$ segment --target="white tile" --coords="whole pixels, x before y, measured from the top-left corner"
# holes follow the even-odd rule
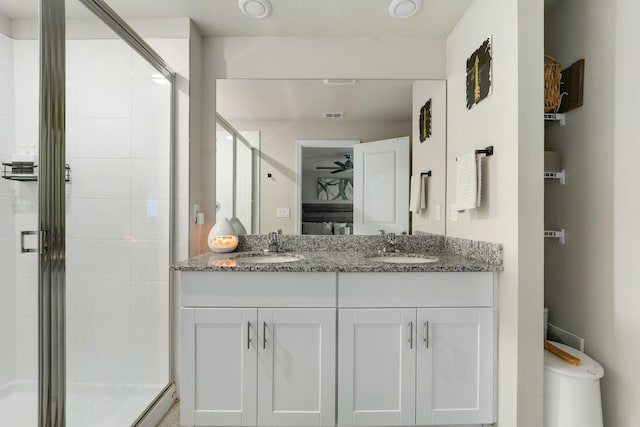
[[[169,304],[169,292],[168,281],[161,281],[159,282],[131,282],[131,289],[132,310],[131,315],[133,320],[142,321],[168,321],[169,313],[170,309]]]
[[[101,159],[116,158],[129,158],[131,155],[131,119],[93,119],[85,118],[78,120],[78,127],[76,155],[77,158],[97,158]]]
[[[105,39],[103,40],[94,39],[90,40],[80,40],[70,45],[68,54],[70,66],[74,69],[78,79],[88,80],[127,79],[131,78],[132,72],[132,49],[126,43],[119,39]]]
[[[132,235],[135,240],[169,240],[169,222],[170,208],[168,200],[141,200],[137,199],[132,201]]]
[[[21,278],[29,278],[38,276],[38,253],[19,253],[15,258],[15,273],[16,277]],[[19,242],[17,242],[16,247],[16,253],[19,249]]]
[[[5,35],[0,33],[0,77],[5,79],[12,80],[13,73],[14,67],[13,40]]]
[[[0,115],[0,155],[6,158],[10,158],[11,154],[15,151],[15,122],[12,113],[11,117],[5,116]]]
[[[73,239],[91,239],[95,240],[108,239],[126,240],[131,238],[131,201],[128,199],[76,199],[73,203],[73,207],[69,221],[69,237]]]
[[[34,181],[29,183],[14,183],[14,207],[16,214],[16,230],[33,230],[37,222],[38,198],[38,185]],[[24,215],[32,216],[34,217],[33,221],[21,227],[18,223],[22,223],[21,218]]]
[[[80,240],[72,239],[67,242],[67,277],[77,279],[129,280],[131,276],[131,246],[130,242],[113,240]]]
[[[0,261],[2,268],[0,268],[0,280],[14,279],[16,274],[16,247],[14,239],[4,239],[0,241]]]
[[[131,322],[123,321],[96,320],[90,323],[90,347],[88,351],[89,358],[96,360],[125,361],[129,362],[131,358],[130,348],[131,349],[132,326]]]
[[[134,118],[132,121],[132,152],[133,158],[141,159],[158,158],[170,158],[171,129],[169,118],[164,119],[156,118]]]
[[[16,282],[17,316],[24,317],[38,317],[38,279],[37,275],[32,277],[17,277]]]
[[[72,164],[76,157],[78,134],[78,119],[67,116],[66,123],[65,148],[65,154],[66,162],[72,167],[71,162]]]
[[[132,373],[132,367],[129,360],[119,360],[98,358],[89,360],[87,378],[87,382],[92,383],[118,385],[126,385],[131,383]],[[89,421],[92,426],[99,427],[109,427],[114,425],[110,419],[100,419],[96,421],[95,414],[98,413],[103,414],[113,410],[115,406],[107,406],[107,408],[101,407],[104,405],[100,396],[90,395],[96,408],[94,413],[90,414],[85,421],[76,425],[89,425],[85,422]],[[117,401],[113,403],[121,403]]]
[[[73,321],[77,324],[91,319],[92,311],[92,307],[93,289],[91,285],[92,281],[91,279],[80,279],[67,277],[66,282],[66,305],[67,319]]]
[[[21,78],[17,77],[14,82],[14,112],[16,117],[23,117],[28,116],[33,117],[37,117],[39,113],[39,85],[38,80]]]
[[[164,80],[145,79],[145,80],[137,79],[133,81],[132,102],[132,117],[137,118],[143,117],[166,118],[170,118],[171,94],[171,85]]]
[[[170,192],[170,164],[168,159],[150,159],[146,160],[134,159],[132,162],[132,197],[136,199],[151,199],[168,200]]]
[[[14,75],[20,78],[38,81],[39,77],[39,40],[14,40]]]
[[[16,349],[17,348],[17,369],[20,379],[37,379],[38,340],[38,323],[36,318],[26,317],[21,317],[17,319]]]
[[[77,98],[78,118],[127,118],[131,116],[132,89],[130,80],[78,80],[78,94]]]
[[[92,289],[92,294],[91,303],[92,311],[91,315],[94,320],[104,320],[121,321],[130,320],[131,316],[132,295],[131,282],[127,281],[99,280],[94,280],[87,283]]]
[[[168,345],[169,327],[168,322],[164,321],[158,322],[134,322],[131,327],[132,333],[132,362],[138,365],[154,361],[163,361],[168,359]]]
[[[0,245],[6,244],[13,248],[13,242],[4,242],[5,239],[15,239],[15,232],[14,234],[15,226],[13,204],[11,199],[7,197],[0,196]],[[0,265],[2,262],[0,260]]]
[[[77,80],[67,78],[66,85],[65,84],[66,90],[65,96],[66,116],[68,118],[77,118],[78,110],[77,108],[78,94]]]
[[[15,124],[15,145],[14,152],[19,147],[23,145],[28,146],[38,146],[39,142],[39,125],[38,116],[31,116],[29,117],[16,117],[14,122]]]
[[[132,381],[137,384],[155,385],[166,384],[169,380],[169,367],[168,356],[166,361],[134,361],[132,365]]]
[[[167,280],[169,276],[169,245],[168,241],[137,241],[133,244],[132,251],[132,271],[131,276],[133,281],[160,281]]]
[[[2,71],[3,63],[10,62],[12,58],[8,58],[0,51],[0,94],[3,94],[0,97],[0,116],[9,118],[14,116],[14,88],[13,84],[14,80],[12,70]]]
[[[98,198],[116,198],[125,199],[131,197],[131,161],[122,159],[76,159],[72,165],[72,175],[71,190],[73,199]]]
[[[15,279],[5,279],[0,281],[0,322],[9,320],[15,318],[16,314],[16,284]]]
[[[16,370],[15,368],[16,362],[15,358],[16,354],[15,348],[16,344],[16,323],[15,319],[0,321],[0,341],[3,345],[3,351],[0,351],[0,384],[15,380],[16,375]],[[8,351],[4,349],[10,349]]]

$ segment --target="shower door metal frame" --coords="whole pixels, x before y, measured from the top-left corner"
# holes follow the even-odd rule
[[[66,213],[65,162],[65,113],[66,61],[65,0],[39,0],[40,109],[39,140],[39,177],[38,246],[39,256],[38,281],[38,427],[63,427],[66,423],[66,327],[65,323],[66,307],[66,261],[65,218]],[[170,204],[169,261],[174,261],[174,217],[176,130],[176,74],[154,50],[102,0],[79,0],[169,81],[171,85],[170,132]],[[169,382],[133,424],[139,424],[165,392],[173,385],[175,377],[173,362],[172,316],[173,298],[171,277],[167,268],[169,287],[169,346],[167,350],[169,358]]]

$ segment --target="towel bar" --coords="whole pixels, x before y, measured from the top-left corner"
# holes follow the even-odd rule
[[[492,156],[494,151],[494,147],[492,146],[488,146],[484,149],[479,149],[474,151],[476,155],[480,154],[484,154],[487,156]]]

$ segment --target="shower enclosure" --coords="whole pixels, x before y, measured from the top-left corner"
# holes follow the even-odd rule
[[[174,189],[173,170],[176,105],[175,74],[156,51],[188,52],[188,41],[154,39],[145,42],[100,0],[80,0],[97,18],[83,18],[83,24],[100,37],[65,38],[65,0],[40,0],[39,41],[29,36],[28,21],[15,20],[12,34],[0,33],[0,157],[4,166],[0,185],[0,404],[2,424],[20,426],[116,426],[143,425],[155,404],[173,390],[169,264],[172,259]],[[79,8],[76,0],[67,2],[67,9]],[[0,0],[0,14],[6,13]]]
[[[217,113],[216,123],[216,218],[237,218],[243,226],[247,234],[259,234],[259,170],[260,148],[260,135],[258,131],[238,131],[226,120]]]

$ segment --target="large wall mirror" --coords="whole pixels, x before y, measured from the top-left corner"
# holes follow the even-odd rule
[[[438,80],[302,80],[218,79],[216,85],[216,101],[218,118],[216,191],[218,206],[217,216],[239,217],[248,233],[257,234],[280,230],[286,234],[371,234],[381,230],[398,232],[445,234],[446,175],[446,82]]]

